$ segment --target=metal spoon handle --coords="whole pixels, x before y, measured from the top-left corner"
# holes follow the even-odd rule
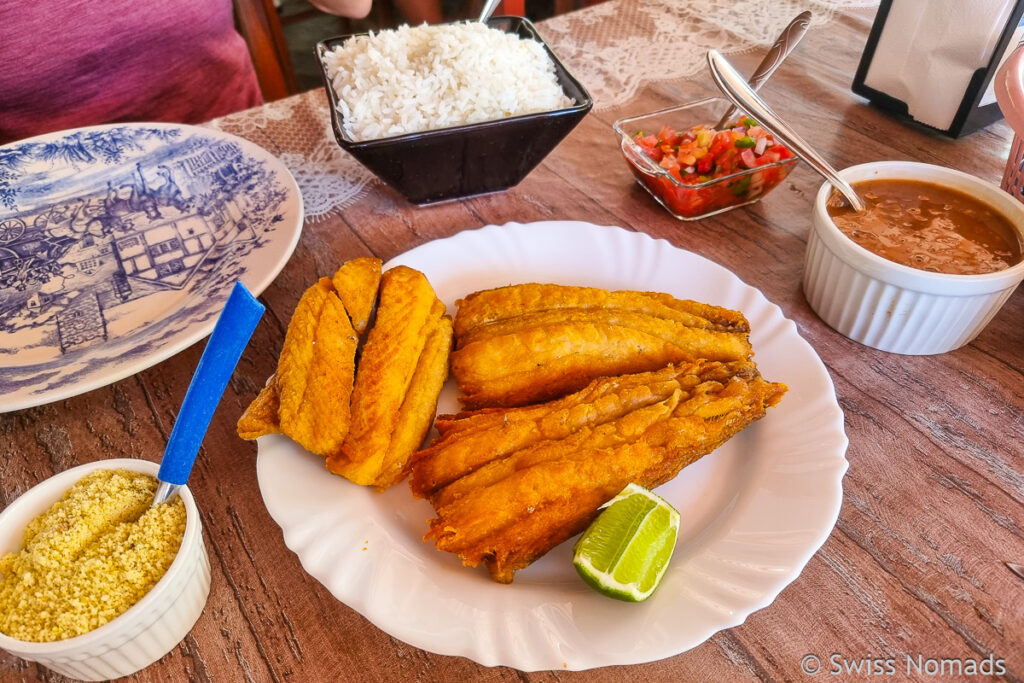
[[[846,199],[858,214],[866,207],[851,186],[839,176],[837,171],[806,142],[778,117],[774,112],[747,84],[742,77],[735,69],[717,50],[712,49],[707,52],[707,57],[713,79],[719,87],[735,105],[755,118],[780,141],[809,164],[814,170],[826,178]]]
[[[159,481],[152,503],[153,506],[159,505],[172,499],[178,494],[182,485],[172,483],[164,481]]]
[[[748,81],[751,88],[756,91],[763,85],[803,38],[809,26],[812,15],[810,11],[804,11],[795,17],[781,33]],[[728,124],[738,111],[737,107],[731,106],[719,121],[715,128],[721,129]]]
[[[478,21],[485,24],[495,10],[500,1],[501,0],[485,0],[485,1]]]

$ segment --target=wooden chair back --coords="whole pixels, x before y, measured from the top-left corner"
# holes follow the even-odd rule
[[[237,28],[247,43],[263,96],[266,101],[273,101],[296,93],[298,89],[294,72],[278,14],[272,0],[233,0]]]

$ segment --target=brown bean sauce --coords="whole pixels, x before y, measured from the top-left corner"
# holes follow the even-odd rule
[[[1020,234],[1008,219],[987,204],[960,191],[930,183],[913,180],[879,179],[855,183],[854,187],[867,206],[865,213],[857,214],[834,191],[827,203],[828,213],[842,232],[863,247],[891,261],[926,271],[951,274],[981,274],[1002,270],[1020,262],[1023,256]]]

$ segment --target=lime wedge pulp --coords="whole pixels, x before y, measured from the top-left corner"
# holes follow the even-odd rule
[[[621,600],[635,602],[643,601],[653,593],[666,571],[674,549],[679,525],[679,513],[663,499],[643,487],[632,483],[605,505],[604,509],[579,539],[574,548],[574,566],[585,581],[603,594]]]

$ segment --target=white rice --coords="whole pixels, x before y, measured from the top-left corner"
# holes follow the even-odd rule
[[[354,38],[324,55],[330,79],[339,101],[338,108],[344,117],[344,132],[355,142],[563,108],[573,104],[557,83],[553,63],[540,43],[473,22],[459,24],[406,26]]]

